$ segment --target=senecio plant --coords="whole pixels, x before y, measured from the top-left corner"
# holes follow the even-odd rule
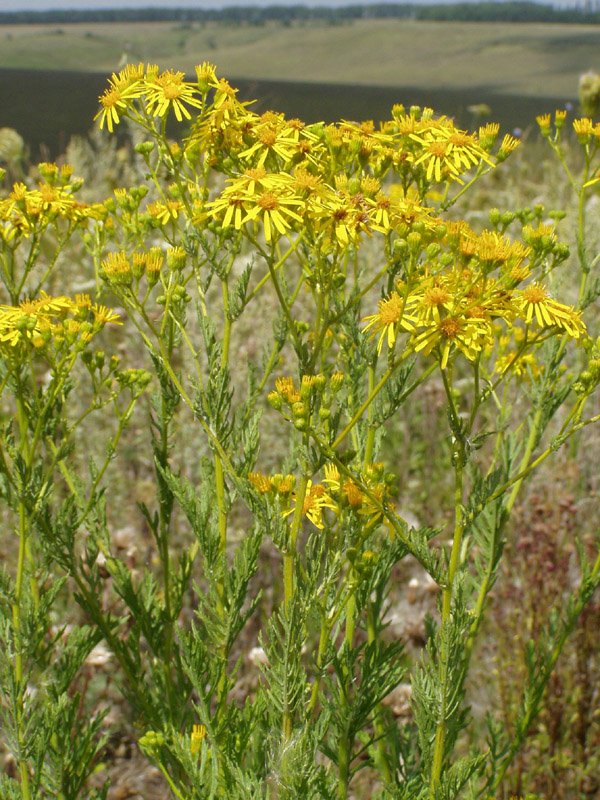
[[[66,165],[40,164],[40,185],[15,184],[0,200],[1,271],[6,302],[0,309],[1,491],[5,538],[17,543],[13,560],[0,573],[2,730],[15,770],[0,777],[1,798],[101,798],[108,794],[103,748],[110,732],[80,678],[83,665],[102,646],[131,712],[139,749],[162,773],[174,798],[378,798],[444,800],[500,797],[505,774],[543,703],[544,690],[566,639],[600,581],[600,557],[579,550],[580,579],[565,589],[564,613],[550,616],[543,634],[529,645],[527,678],[514,731],[469,713],[467,678],[518,492],[535,468],[598,416],[585,415],[589,399],[600,381],[600,349],[583,313],[600,292],[584,244],[584,202],[580,206],[578,266],[542,209],[489,213],[490,229],[478,232],[446,211],[520,144],[491,123],[469,135],[429,109],[396,107],[386,123],[307,124],[272,111],[259,115],[205,62],[192,82],[179,73],[140,64],[111,75],[97,118],[110,133],[126,118],[138,137],[135,148],[145,179],[94,205],[75,200],[81,183]],[[452,490],[440,491],[439,528],[413,527],[403,517],[388,439],[409,408],[425,402],[429,383],[440,385],[447,406],[446,432],[434,457],[445,460]],[[111,508],[111,480],[135,405],[149,394],[145,442],[136,441],[136,454],[154,464],[154,502],[138,506],[154,542],[145,570],[132,572],[110,537],[122,509]],[[421,658],[410,656],[388,627],[399,561],[417,560],[439,589],[437,612],[428,618]],[[61,258],[76,239],[89,255],[87,270],[96,294],[61,294]],[[594,185],[592,162],[600,144],[600,126],[578,119],[575,127],[587,158],[584,182],[572,182],[582,198]],[[555,298],[557,267],[580,274],[580,293],[573,305]],[[401,683],[412,683],[411,715],[396,719],[383,701]],[[234,347],[236,330],[259,329],[264,351],[241,360]],[[260,675],[244,690],[242,646],[259,651]],[[80,451],[93,426],[107,428],[104,456]],[[114,342],[125,332],[140,360],[121,369]],[[545,118],[541,129],[559,153],[563,113],[557,113],[553,131]],[[189,125],[181,142],[166,137],[169,115]],[[184,443],[198,454],[196,466],[176,458]],[[258,589],[265,568],[268,594]]]

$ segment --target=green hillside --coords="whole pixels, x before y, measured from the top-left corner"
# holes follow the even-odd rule
[[[111,72],[123,60],[153,62],[190,72],[198,61],[209,60],[217,65],[219,72],[230,77],[430,88],[475,88],[519,95],[572,97],[581,72],[600,67],[600,27],[589,25],[454,22],[370,19],[334,26],[314,20],[285,26],[274,22],[259,26],[212,23],[89,23],[57,25],[0,26],[0,67]]]

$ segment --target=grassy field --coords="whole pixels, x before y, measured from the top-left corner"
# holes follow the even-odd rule
[[[573,97],[580,73],[598,66],[599,27],[585,25],[429,22],[409,20],[363,20],[336,27],[316,22],[286,26],[273,23],[262,26],[231,26],[214,23],[202,24],[145,23],[0,26],[0,67],[60,70],[86,70],[106,72],[114,71],[125,53],[129,61],[157,62],[163,68],[172,67],[190,72],[198,61],[209,60],[216,64],[221,74],[236,78],[286,80],[388,86],[412,86],[429,89],[468,88],[504,93],[543,97],[558,96]]]

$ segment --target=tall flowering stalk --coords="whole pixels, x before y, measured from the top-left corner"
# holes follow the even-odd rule
[[[13,487],[20,542],[10,618],[14,659],[4,661],[3,708],[12,704],[12,742],[21,775],[9,788],[31,798],[61,749],[57,718],[43,723],[47,736],[29,741],[26,657],[37,666],[38,652],[25,650],[35,625],[25,621],[45,604],[40,555],[64,577],[93,633],[89,643],[105,642],[139,730],[139,749],[159,768],[174,798],[346,798],[356,793],[364,769],[378,798],[489,798],[498,790],[541,705],[543,693],[566,639],[600,581],[600,560],[581,559],[582,583],[570,593],[566,614],[531,645],[531,662],[516,731],[475,728],[473,752],[457,758],[471,732],[465,683],[519,493],[530,474],[576,433],[598,420],[585,409],[600,380],[600,346],[584,309],[595,301],[584,278],[574,307],[551,294],[552,271],[571,256],[548,221],[490,212],[490,229],[478,230],[443,213],[519,145],[490,124],[471,134],[429,109],[394,107],[389,121],[308,125],[272,111],[259,115],[205,62],[190,81],[181,73],[139,63],[111,76],[96,119],[112,134],[125,118],[146,137],[134,147],[140,185],[118,188],[105,202],[90,206],[73,201],[78,183],[54,165],[43,165],[39,188],[16,183],[0,201],[2,272],[10,304],[0,309],[3,390],[10,391],[18,416],[0,465],[5,484]],[[143,570],[131,569],[113,541],[108,474],[134,408],[152,376],[147,432],[135,445],[154,466],[154,493],[138,504],[153,554]],[[434,527],[408,524],[396,474],[413,456],[389,448],[400,426],[438,388],[444,396],[448,425],[430,453],[452,476],[452,487],[440,485]],[[389,629],[388,600],[396,602],[398,565],[411,555],[440,591],[420,659],[413,659]],[[78,234],[93,266],[98,298],[45,295],[44,287],[69,239]],[[84,478],[69,450],[75,429],[111,406],[118,420],[103,464]],[[119,371],[117,360],[87,346],[102,327],[122,321],[148,369]],[[71,420],[66,403],[79,364],[93,382],[90,408]],[[100,720],[90,726],[88,755],[77,785],[63,780],[60,796],[76,798],[101,747]],[[403,722],[389,713],[389,697],[411,680],[411,719]],[[57,254],[38,271],[39,244],[51,227]],[[167,137],[167,120],[172,113],[190,129],[180,142]],[[241,641],[256,634],[255,672],[241,656]],[[582,192],[593,186],[589,139]],[[39,388],[42,362],[51,370],[50,388]],[[90,652],[81,644],[70,682]],[[596,135],[579,120],[578,137]],[[82,728],[69,716],[69,736]],[[581,259],[582,276],[595,265]]]

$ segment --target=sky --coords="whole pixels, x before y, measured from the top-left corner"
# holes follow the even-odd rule
[[[452,2],[452,0],[229,0],[222,2],[215,0],[0,0],[0,11],[43,10],[54,9],[58,10],[115,8],[180,7],[213,8],[232,6],[304,5],[311,6],[325,5],[332,7],[357,4],[369,5],[374,3],[387,2],[412,2],[428,4],[426,2]],[[583,5],[583,0],[559,0],[555,3],[551,0],[537,0],[541,2],[563,6]]]

